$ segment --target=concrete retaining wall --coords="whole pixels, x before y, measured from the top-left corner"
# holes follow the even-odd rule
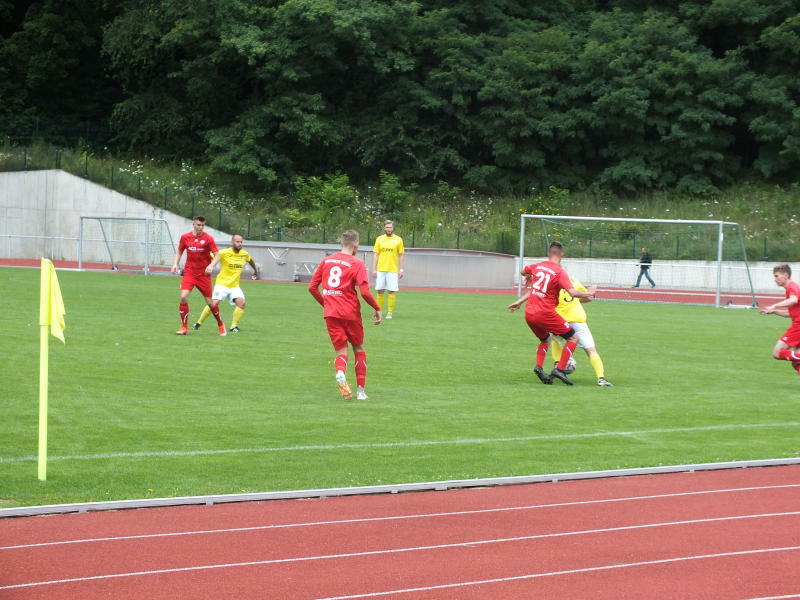
[[[42,256],[56,260],[77,261],[80,216],[165,218],[174,243],[183,232],[191,230],[190,220],[59,170],[0,173],[0,258],[38,258]],[[511,288],[515,286],[520,265],[515,256],[465,250],[407,249],[406,270],[402,285],[424,287],[479,288]],[[325,256],[338,250],[336,244],[307,244],[280,242],[248,242],[247,246],[266,278],[284,281],[307,280],[310,271]],[[717,278],[717,266],[714,262],[688,261],[661,263],[657,258],[650,272],[660,288],[715,290]],[[639,272],[635,260],[565,259],[565,267],[583,282],[615,287],[633,285]],[[747,273],[742,263],[727,263],[723,266],[722,288],[729,291],[749,291]],[[756,292],[777,293],[772,278],[772,263],[751,263],[750,272]],[[108,262],[108,251],[98,239],[83,248],[83,261]],[[150,265],[170,266],[174,252],[170,244],[159,253],[151,254]],[[221,247],[228,245],[230,234],[207,227],[206,231],[215,238]],[[370,266],[372,258],[370,248],[364,246],[358,255]],[[123,243],[113,251],[124,263]],[[133,248],[130,262],[141,262]],[[541,259],[526,258],[526,263]]]

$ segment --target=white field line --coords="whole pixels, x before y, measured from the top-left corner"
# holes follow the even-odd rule
[[[244,532],[252,531],[365,523],[446,517],[455,516],[484,514],[575,506],[591,505],[704,495],[781,489],[788,488],[800,488],[800,484],[775,485],[720,489],[626,497],[519,506],[431,513],[413,514],[321,521],[201,530],[80,539],[15,545],[0,547],[0,551],[74,544],[133,540],[198,535]]]
[[[118,573],[16,584],[0,586],[0,590],[35,587],[39,586],[130,577],[250,566],[295,563],[323,560],[342,559],[369,556],[384,555],[494,544],[606,533],[718,522],[800,515],[800,511],[773,513],[701,519],[656,523],[586,530],[491,539],[482,539],[456,543],[387,549],[326,555],[295,557],[242,562],[192,566],[176,568]],[[767,550],[728,553],[732,555],[754,552],[763,552]],[[800,549],[800,546],[782,549]],[[650,564],[650,560],[641,564]],[[365,595],[351,597],[369,597]],[[386,594],[382,592],[374,595]],[[588,570],[596,570],[596,567]]]
[[[800,593],[794,594],[766,597],[750,598],[744,600],[782,600],[787,599],[800,598]]]
[[[633,431],[609,431],[568,434],[552,434],[528,436],[493,438],[468,438],[445,440],[428,440],[388,442],[305,445],[278,447],[268,447],[190,450],[186,451],[153,451],[108,453],[56,456],[47,457],[49,461],[79,460],[96,460],[124,458],[173,457],[187,457],[228,454],[290,452],[417,447],[448,445],[470,445],[500,443],[513,443],[539,441],[595,438],[621,436],[626,437],[693,432],[792,427],[800,427],[800,421],[779,423],[737,424],[701,426],[695,427],[654,429]],[[23,457],[0,457],[0,464],[5,463],[34,462],[38,460],[37,456],[25,456]]]

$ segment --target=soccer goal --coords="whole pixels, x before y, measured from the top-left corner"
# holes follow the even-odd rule
[[[171,266],[175,251],[175,246],[166,220],[154,218],[80,216],[80,223],[78,253],[78,268],[83,269],[86,263],[95,262],[110,264],[110,269],[149,273],[155,268]]]
[[[551,241],[561,241],[565,246],[564,265],[570,274],[585,282],[616,290],[629,290],[619,299],[710,304],[717,306],[756,307],[757,302],[746,254],[742,229],[737,223],[720,221],[611,218],[522,214],[520,224],[520,241],[517,274],[525,265],[543,258]],[[649,271],[658,288],[647,293],[631,290],[636,283],[640,268],[640,258],[643,247],[652,255],[653,261]],[[642,290],[651,287],[647,279],[642,278]],[[518,290],[521,294],[522,281],[518,280]]]

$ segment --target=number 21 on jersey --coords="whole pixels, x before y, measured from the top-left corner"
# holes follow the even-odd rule
[[[534,274],[535,280],[532,284],[532,288],[542,293],[546,293],[551,278],[550,274],[545,273],[540,271]]]

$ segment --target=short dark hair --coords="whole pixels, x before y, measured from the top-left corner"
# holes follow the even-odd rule
[[[206,219],[206,217],[202,215],[196,215],[198,216],[194,216],[192,220],[194,221],[198,221],[202,223],[205,223]]]
[[[351,229],[343,232],[341,236],[340,241],[342,245],[350,247],[358,243],[359,239],[359,235],[357,231]]]
[[[555,253],[563,255],[564,252],[562,243],[558,241],[554,241],[550,243],[548,250],[548,255]]]
[[[779,264],[781,265],[776,265],[773,269],[773,273],[775,273],[779,272],[784,273],[789,277],[791,278],[791,267],[787,264]]]

